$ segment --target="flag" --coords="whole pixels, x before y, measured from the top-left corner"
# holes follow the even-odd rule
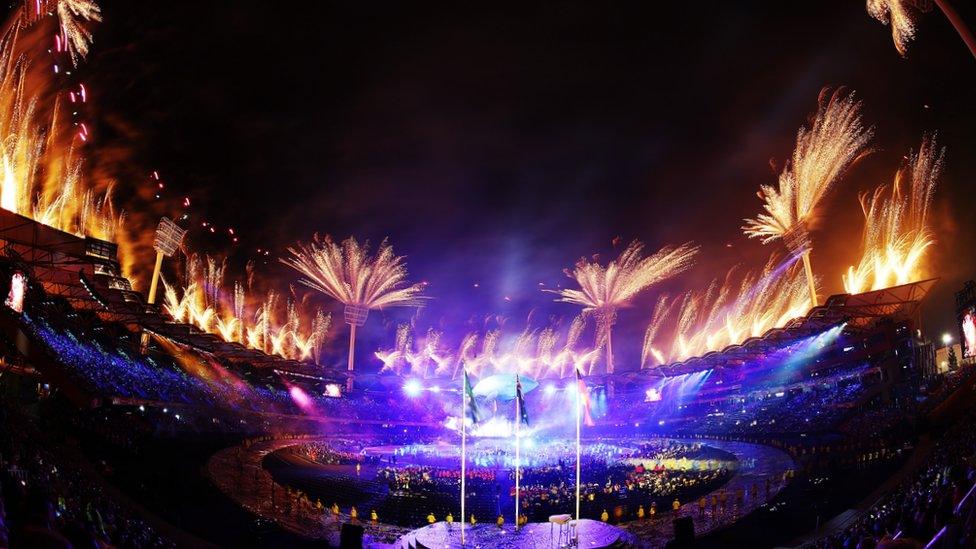
[[[584,423],[588,426],[594,426],[594,423],[590,413],[590,403],[588,391],[582,375],[579,369],[576,368],[577,385],[578,385],[577,389],[579,392],[584,414]]]
[[[472,386],[468,375],[466,369],[463,369],[463,376],[464,391],[468,404],[468,410],[470,410],[470,416],[473,423],[479,422],[477,406],[476,404]]]
[[[516,396],[518,400],[519,408],[521,416],[519,420],[527,426],[529,425],[529,421],[525,404],[523,396],[521,383],[518,374],[516,374]]]

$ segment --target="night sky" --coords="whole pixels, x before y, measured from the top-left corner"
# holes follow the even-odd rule
[[[940,11],[924,14],[906,60],[897,55],[888,28],[869,17],[860,1],[764,2],[519,3],[512,5],[457,3],[198,2],[105,0],[90,61],[83,66],[99,120],[95,143],[104,153],[101,169],[117,178],[127,211],[151,225],[158,214],[179,215],[182,196],[191,196],[191,250],[230,254],[235,271],[260,248],[274,251],[257,275],[283,286],[295,277],[272,260],[289,244],[317,232],[379,240],[388,235],[416,279],[428,281],[432,301],[417,320],[419,326],[441,326],[458,336],[490,314],[501,315],[517,332],[529,315],[573,317],[576,307],[556,303],[539,288],[569,283],[561,269],[590,253],[614,254],[612,239],[641,239],[652,249],[694,239],[704,250],[693,271],[661,288],[673,292],[705,283],[735,265],[758,268],[776,244],[764,246],[741,235],[741,220],[759,212],[758,185],[774,182],[823,86],[846,85],[864,102],[863,118],[876,129],[873,154],[852,169],[824,204],[814,237],[813,264],[828,294],[842,292],[840,272],[858,259],[861,219],[857,193],[890,182],[901,159],[925,132],[937,131],[949,154],[934,208],[939,243],[931,256],[932,274],[943,278],[925,308],[925,328],[934,334],[952,328],[952,293],[976,274],[972,178],[974,172],[976,63]],[[634,367],[643,329],[658,289],[652,289],[621,315],[617,333],[632,341],[615,344],[620,368]],[[409,310],[378,313],[367,326],[364,352],[391,344],[395,324],[414,314]],[[200,229],[201,220],[238,230],[240,244]],[[168,187],[159,201],[153,200],[146,174],[158,169]],[[337,323],[332,330],[340,349],[346,331]],[[961,14],[976,25],[976,9]]]

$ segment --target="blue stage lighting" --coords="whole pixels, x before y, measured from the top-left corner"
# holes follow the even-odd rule
[[[419,396],[423,389],[421,383],[417,380],[408,380],[403,387],[404,392],[410,397],[414,397]]]

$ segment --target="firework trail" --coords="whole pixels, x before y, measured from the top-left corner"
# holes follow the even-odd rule
[[[598,346],[606,346],[606,373],[614,373],[611,332],[616,319],[616,312],[620,307],[628,305],[634,296],[650,286],[681,273],[691,266],[693,258],[699,248],[688,243],[675,247],[667,246],[648,257],[642,257],[643,244],[635,240],[614,260],[610,261],[605,267],[594,261],[580,259],[573,270],[566,274],[580,285],[580,289],[550,290],[560,296],[557,301],[581,305],[584,312],[592,312],[596,315]]]
[[[842,89],[835,90],[825,101],[828,89],[821,92],[818,109],[809,127],[801,127],[797,135],[795,148],[791,160],[780,175],[778,187],[762,185],[759,194],[764,203],[765,212],[752,219],[746,219],[743,229],[747,236],[761,239],[764,244],[781,238],[791,254],[802,256],[812,303],[817,305],[816,286],[809,258],[811,247],[808,230],[818,205],[851,165],[868,152],[867,145],[873,135],[873,128],[866,128],[862,123],[860,115],[861,102],[853,100],[853,94],[845,94]]]
[[[282,263],[291,267],[303,275],[301,282],[309,287],[343,303],[346,323],[350,325],[349,353],[347,371],[354,372],[356,328],[364,324],[370,310],[396,306],[414,306],[422,304],[424,284],[408,284],[404,257],[396,256],[386,240],[381,243],[374,255],[370,255],[368,243],[361,245],[352,237],[338,244],[330,236],[320,237],[316,234],[311,242],[298,244],[288,249],[291,257],[281,259]],[[351,391],[353,384],[351,376],[346,386]]]
[[[793,257],[784,262],[774,255],[770,257],[763,269],[740,274],[736,268],[731,269],[722,280],[716,279],[703,290],[692,290],[675,296],[663,295],[658,298],[645,333],[642,355],[642,366],[660,366],[706,354],[763,334],[770,329],[783,326],[790,320],[803,315],[810,307],[809,297],[806,291],[804,278]]]
[[[908,283],[922,278],[925,274],[923,261],[926,251],[934,242],[934,235],[928,220],[928,212],[939,176],[944,164],[945,149],[937,147],[934,137],[925,136],[917,152],[910,153],[907,163],[896,172],[894,182],[889,186],[880,186],[871,193],[862,194],[860,200],[865,220],[862,242],[862,257],[856,266],[850,266],[843,278],[845,292],[857,293]],[[907,193],[904,188],[906,178],[908,182]]]

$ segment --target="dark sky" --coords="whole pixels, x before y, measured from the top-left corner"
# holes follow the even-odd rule
[[[934,332],[951,328],[952,293],[976,273],[972,179],[974,171],[976,63],[940,12],[925,14],[907,60],[894,51],[889,29],[869,17],[860,1],[776,2],[571,2],[499,4],[391,2],[209,2],[105,0],[91,60],[84,68],[100,118],[98,146],[126,153],[120,188],[146,186],[145,173],[158,168],[168,187],[155,211],[176,214],[181,196],[190,195],[194,219],[236,228],[242,239],[233,258],[240,263],[264,247],[275,251],[316,231],[378,240],[388,235],[416,278],[429,281],[433,301],[422,322],[454,328],[490,312],[511,317],[519,327],[530,309],[571,317],[574,307],[554,304],[538,288],[567,282],[561,270],[583,254],[612,253],[611,239],[640,239],[652,248],[693,239],[704,247],[697,267],[667,290],[701,284],[735,264],[758,268],[771,249],[741,236],[741,219],[759,212],[758,185],[776,181],[769,159],[783,163],[822,86],[847,85],[864,101],[864,120],[876,127],[875,153],[854,168],[821,208],[813,261],[828,293],[842,292],[840,271],[857,260],[861,218],[856,193],[890,181],[902,156],[931,130],[948,149],[948,162],[935,204],[939,242],[932,256],[933,273],[943,278],[926,307],[926,327]],[[655,292],[651,291],[621,316],[620,333],[637,339],[617,351],[632,359]],[[195,229],[190,244],[200,251],[228,251],[230,241]],[[389,345],[389,323],[374,322],[366,338]],[[268,277],[291,275],[271,264],[261,271]],[[146,204],[133,199],[129,211],[146,210]],[[976,9],[962,15],[976,23]]]

